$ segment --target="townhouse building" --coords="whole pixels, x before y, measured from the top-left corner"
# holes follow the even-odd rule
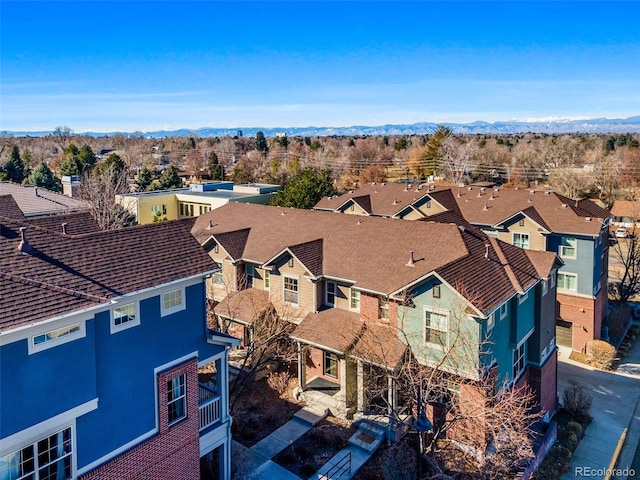
[[[481,229],[488,235],[524,249],[555,252],[564,263],[558,270],[556,325],[557,343],[584,352],[588,341],[600,338],[607,305],[608,257],[608,229],[611,213],[588,199],[575,200],[551,191],[515,190],[500,188],[468,187],[437,187],[421,184],[374,183],[339,196],[321,199],[315,209],[367,216],[379,216],[426,221],[468,223]]]
[[[59,215],[34,219],[0,217],[0,284],[3,292],[0,307],[0,479],[192,479],[200,477],[200,457],[215,455],[220,466],[219,478],[230,478],[230,418],[228,406],[228,349],[238,344],[238,340],[206,327],[205,278],[219,268],[189,233],[190,222],[167,222],[112,231],[96,231],[84,215]],[[199,383],[198,368],[206,365],[215,373],[207,383]],[[2,212],[15,211],[15,202],[2,198]]]
[[[478,228],[447,223],[403,222],[386,218],[360,217],[324,212],[242,204],[230,204],[196,218],[192,232],[221,268],[208,285],[208,296],[217,303],[214,310],[221,324],[248,343],[256,324],[268,310],[297,325],[291,336],[298,348],[298,393],[307,403],[329,408],[334,415],[349,416],[383,411],[391,416],[413,401],[397,383],[397,370],[411,358],[423,366],[441,369],[465,381],[456,395],[471,400],[478,393],[473,385],[492,371],[496,385],[531,386],[542,409],[550,414],[556,410],[556,354],[554,330],[557,269],[562,263],[554,253],[520,249],[484,233]]]

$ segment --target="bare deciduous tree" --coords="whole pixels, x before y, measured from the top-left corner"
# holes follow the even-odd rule
[[[135,219],[130,212],[121,205],[116,203],[115,196],[121,194],[129,192],[126,173],[117,174],[113,168],[99,170],[95,169],[84,174],[82,178],[79,190],[79,197],[89,203],[89,212],[102,230],[109,230],[121,228],[135,224]]]

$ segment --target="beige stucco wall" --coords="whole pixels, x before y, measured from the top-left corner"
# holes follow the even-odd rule
[[[299,323],[309,313],[314,311],[314,297],[315,285],[307,277],[308,273],[301,263],[294,259],[293,267],[289,267],[287,259],[283,259],[283,263],[278,264],[278,273],[272,272],[270,279],[270,298],[276,309],[281,317],[294,322]],[[285,304],[283,289],[285,276],[290,276],[298,279],[298,305],[289,304]]]
[[[513,233],[529,233],[529,250],[538,250],[542,251],[546,250],[546,237],[537,229],[542,228],[527,217],[516,218],[513,221],[504,225],[507,231],[498,231],[498,237],[499,239],[513,245]],[[519,226],[519,219],[524,218],[524,226]]]

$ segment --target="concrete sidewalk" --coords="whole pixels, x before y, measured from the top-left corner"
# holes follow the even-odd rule
[[[591,412],[593,420],[587,429],[585,436],[579,444],[571,460],[571,470],[562,476],[562,480],[570,480],[587,477],[596,478],[604,478],[606,470],[609,466],[623,431],[628,428],[627,438],[617,464],[616,469],[623,469],[631,466],[640,436],[640,420],[637,409],[640,398],[640,357],[640,338],[634,344],[628,355],[622,362],[617,372],[604,372],[569,359],[570,350],[561,348],[559,353],[558,372],[558,393],[561,399],[565,388],[570,385],[569,380],[575,381],[582,385],[593,397]],[[615,478],[626,479],[627,475]]]

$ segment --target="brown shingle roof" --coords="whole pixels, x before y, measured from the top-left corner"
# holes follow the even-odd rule
[[[217,266],[190,234],[191,221],[173,221],[75,236],[54,233],[26,222],[4,221],[0,242],[0,283],[4,289],[0,308],[0,330],[6,330],[103,303],[103,299],[109,299],[214,270]],[[18,232],[21,226],[26,226],[26,237],[33,250],[27,254],[19,252],[20,236]]]
[[[403,359],[407,350],[407,345],[403,343],[399,340],[397,329],[391,326],[372,324],[366,324],[363,332],[350,353],[353,356],[371,363],[389,368],[395,368]]]
[[[8,194],[0,195],[0,216],[12,219],[20,219],[25,217],[22,211],[19,207],[12,195]]]
[[[301,259],[314,274],[319,271],[325,276],[354,282],[357,288],[387,295],[401,290],[433,273],[437,274],[460,291],[482,312],[487,313],[511,296],[528,288],[538,279],[536,268],[522,250],[497,240],[491,240],[476,227],[459,228],[455,225],[427,222],[414,222],[385,218],[355,216],[316,211],[298,210],[247,204],[229,204],[196,218],[193,231],[196,236],[205,229],[216,237],[221,233],[251,228],[244,249],[243,258],[265,263],[286,249],[294,247]],[[411,250],[415,261],[412,267],[407,265]],[[215,226],[208,230],[209,219]],[[489,256],[485,258],[488,244]],[[554,253],[542,253],[553,257]]]
[[[219,304],[214,307],[215,314],[224,318],[240,322],[246,324],[251,324],[263,314],[270,307],[269,292],[265,290],[261,290],[253,288],[248,288],[237,292],[233,292],[226,296]]]
[[[611,214],[618,217],[628,217],[632,219],[640,218],[640,202],[636,201],[626,201],[616,200],[613,205],[611,210]]]
[[[358,313],[348,311],[336,308],[332,308],[316,313],[309,313],[296,328],[291,335],[291,339],[302,341],[305,343],[330,350],[343,354],[348,352],[363,332],[364,324],[360,321],[360,317]]]

